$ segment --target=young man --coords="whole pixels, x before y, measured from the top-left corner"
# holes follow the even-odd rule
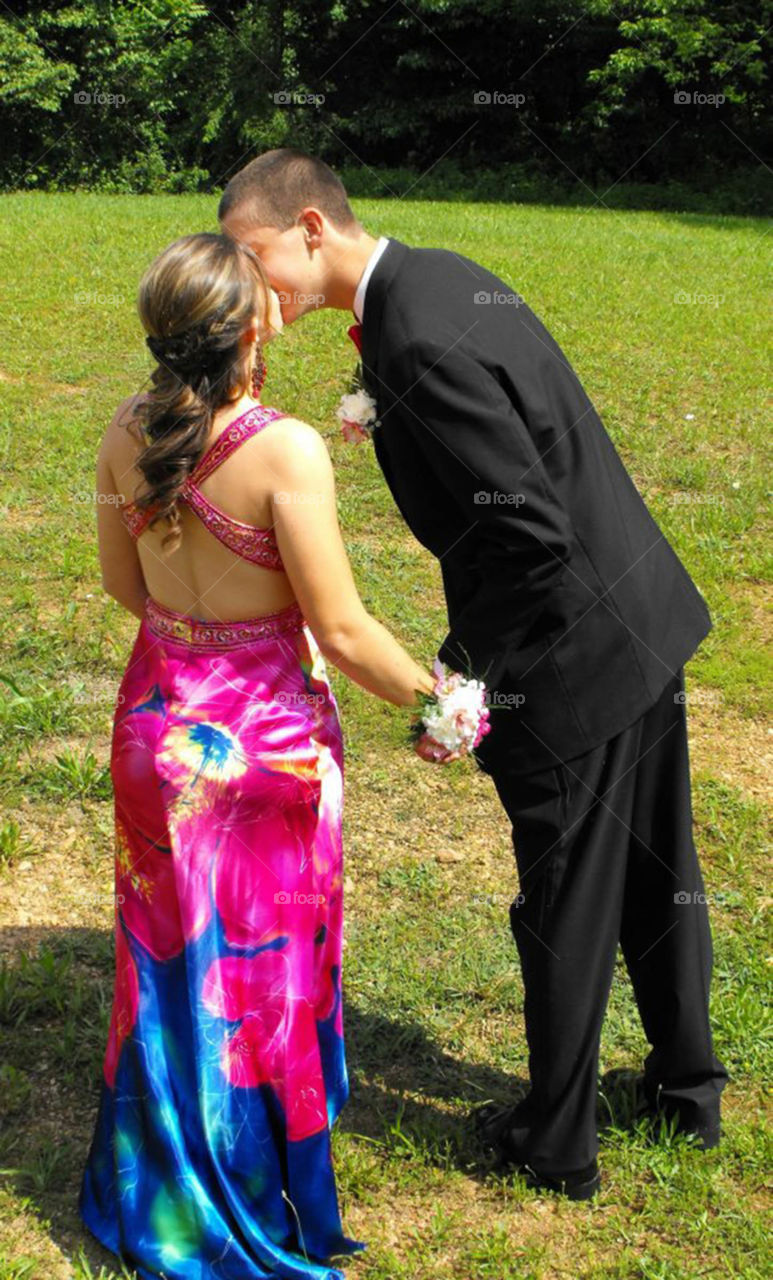
[[[522,963],[531,1092],[515,1106],[483,1115],[479,1131],[535,1186],[587,1199],[599,1186],[595,1116],[600,1031],[620,942],[651,1051],[641,1081],[645,1105],[710,1147],[719,1142],[720,1094],[728,1075],[713,1051],[708,1009],[712,946],[701,872],[693,844],[683,667],[712,626],[705,602],[650,515],[566,356],[520,295],[484,267],[449,250],[412,248],[395,239],[370,237],[354,217],[341,183],[323,161],[282,149],[261,155],[229,181],[218,209],[223,228],[258,252],[281,299],[285,324],[323,305],[354,313],[366,384],[379,409],[373,448],[406,524],[441,563],[450,629],[438,653],[448,665],[486,680],[491,692],[491,731],[477,750],[478,764],[491,776],[511,822],[521,891],[509,918]]]

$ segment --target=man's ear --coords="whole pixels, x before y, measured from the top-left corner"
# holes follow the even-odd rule
[[[297,223],[303,230],[305,242],[310,249],[319,248],[325,223],[324,217],[316,207],[310,206],[303,209],[298,216]]]

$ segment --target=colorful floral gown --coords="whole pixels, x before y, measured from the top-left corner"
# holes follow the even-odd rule
[[[367,1247],[342,1233],[331,1155],[330,1131],[349,1093],[342,1026],[342,744],[337,709],[318,648],[296,604],[267,617],[220,624],[174,613],[149,598],[117,699],[112,748],[116,835],[115,988],[98,1115],[79,1196],[79,1214],[92,1233],[142,1278],[343,1280],[326,1260]],[[258,406],[229,426],[199,463],[182,496],[216,537],[251,562],[282,568],[273,534],[232,520],[206,500],[197,485],[244,440],[280,413]],[[138,537],[147,519],[133,504],[125,509],[129,529]]]

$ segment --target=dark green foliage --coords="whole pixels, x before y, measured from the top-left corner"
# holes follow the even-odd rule
[[[742,213],[764,210],[770,133],[763,112],[772,3],[696,0],[539,0],[231,0],[53,0],[9,1],[0,18],[0,126],[4,188],[85,186],[110,191],[178,191],[218,188],[245,158],[274,145],[298,145],[360,170],[407,168],[413,182],[443,198],[433,174],[441,161],[472,197],[490,198],[500,165],[519,166],[528,198],[583,197],[616,201],[616,184],[677,182],[690,189],[712,193],[718,179],[730,187],[722,206]],[[403,194],[385,176],[375,175],[383,194]],[[524,198],[509,185],[496,198]]]

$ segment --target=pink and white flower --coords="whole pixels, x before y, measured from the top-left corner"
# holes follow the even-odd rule
[[[473,751],[490,730],[489,709],[486,703],[486,687],[483,681],[464,677],[460,672],[447,671],[437,659],[433,667],[435,682],[433,694],[427,697],[420,720],[415,745],[416,752],[425,760],[436,762],[459,757]]]

